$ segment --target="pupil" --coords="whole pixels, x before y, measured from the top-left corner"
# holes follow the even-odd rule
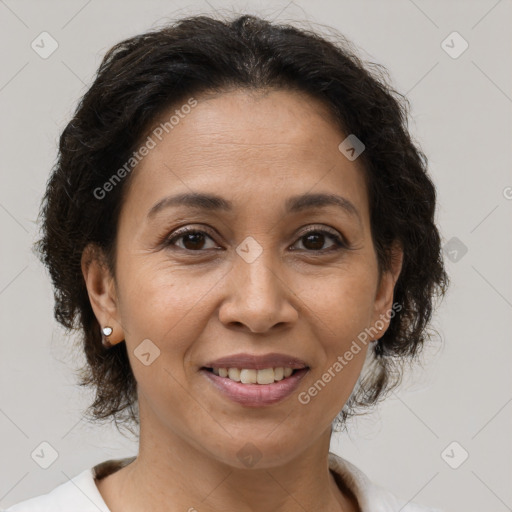
[[[309,240],[310,242],[313,241],[313,249],[321,249],[323,245],[323,239],[324,235],[320,234],[309,234],[305,236],[307,242]],[[315,245],[315,238],[317,243]],[[320,238],[320,243],[318,243],[318,242]],[[306,243],[303,244],[306,246]]]
[[[201,248],[202,243],[204,242],[204,238],[202,234],[200,233],[189,233],[184,236],[184,245],[188,248],[186,249],[190,248],[194,249]],[[192,243],[192,247],[187,247],[187,243],[188,243],[190,242]]]

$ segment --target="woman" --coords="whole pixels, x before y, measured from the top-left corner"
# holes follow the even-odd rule
[[[342,36],[336,44],[310,32],[248,16],[222,21],[199,15],[121,42],[107,53],[96,78],[61,137],[59,159],[48,184],[42,208],[43,236],[37,246],[55,284],[55,318],[67,328],[80,327],[87,363],[81,383],[95,387],[96,398],[89,411],[93,417],[140,430],[138,456],[103,462],[43,495],[10,507],[9,512],[44,510],[135,512],[150,510],[344,511],[349,512],[434,510],[404,501],[373,483],[357,467],[329,451],[332,426],[375,404],[400,382],[402,364],[418,355],[425,341],[436,295],[444,295],[448,282],[441,256],[439,233],[434,222],[436,194],[426,168],[426,158],[407,133],[407,102],[357,57]]]

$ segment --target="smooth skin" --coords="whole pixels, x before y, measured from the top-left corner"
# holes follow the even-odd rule
[[[92,306],[100,326],[113,326],[112,341],[125,341],[138,388],[140,419],[140,447],[136,461],[96,483],[111,512],[236,510],[240,512],[359,511],[358,503],[338,487],[327,465],[332,423],[348,399],[361,372],[369,345],[361,344],[362,350],[306,406],[298,401],[298,394],[312,386],[361,333],[385,316],[382,335],[388,327],[394,287],[402,265],[402,251],[396,246],[393,269],[379,277],[376,255],[371,236],[368,197],[359,160],[349,161],[337,148],[346,135],[337,128],[323,103],[300,92],[280,90],[248,92],[239,90],[196,97],[198,103],[136,167],[120,215],[117,237],[116,275],[114,280],[98,257],[86,265],[88,249],[84,253],[82,268]],[[219,392],[199,370],[209,360],[242,352],[257,354],[281,352],[303,359],[310,368],[294,394],[273,405],[253,408],[234,403]],[[233,203],[233,212],[203,210],[180,206],[164,208],[148,218],[151,207],[167,196],[192,192],[215,194]],[[337,206],[317,207],[294,213],[285,212],[286,198],[306,193],[338,194],[352,203],[359,214],[351,214]],[[260,256],[249,264],[235,250],[250,235],[263,248]],[[148,367],[133,354],[136,348],[148,338],[161,352]],[[252,467],[245,466],[237,453],[250,441],[262,458]],[[186,226],[203,231],[205,235],[185,235],[172,240],[177,229]],[[331,233],[348,243],[350,248],[337,247]],[[313,227],[317,237],[303,233]],[[175,107],[161,118],[169,119]]]

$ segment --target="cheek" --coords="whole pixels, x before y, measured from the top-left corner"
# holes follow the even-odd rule
[[[312,417],[327,417],[333,420],[348,400],[360,375],[368,349],[368,343],[362,342],[358,337],[370,324],[373,308],[374,282],[355,272],[351,274],[345,274],[311,285],[307,290],[307,296],[310,321],[316,326],[315,335],[319,348],[319,364],[303,392],[299,397],[299,401],[309,412]],[[367,269],[367,274],[371,275],[371,271]]]
[[[357,336],[364,328],[368,327],[372,317],[377,276],[371,267],[362,264],[348,266],[344,268],[334,269],[326,275],[305,280],[300,286],[297,294],[306,306],[304,313],[324,331],[319,339],[331,340],[338,349],[342,349],[344,343]]]
[[[314,279],[304,288],[301,295],[307,305],[308,317],[316,327],[314,337],[318,340],[321,356],[319,360],[320,365],[316,370],[306,397],[310,397],[312,407],[317,409],[318,414],[329,411],[329,415],[333,417],[337,415],[349,397],[360,375],[369,345],[359,337],[370,325],[373,311],[377,274],[370,265],[362,264],[349,267],[332,273],[331,278]]]
[[[160,348],[172,341],[173,352],[179,352],[187,347],[199,332],[201,325],[198,319],[208,302],[206,298],[208,293],[218,282],[222,274],[200,271],[183,270],[166,262],[149,262],[134,257],[130,262],[126,260],[120,265],[119,280],[122,284],[120,295],[122,296],[121,313],[123,324],[126,328],[129,344],[134,345],[146,338],[153,340]]]

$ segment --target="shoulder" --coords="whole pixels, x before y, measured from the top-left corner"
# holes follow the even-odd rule
[[[103,462],[91,468],[85,470],[73,478],[55,487],[51,492],[22,501],[8,508],[5,512],[69,512],[71,509],[74,512],[110,512],[101,495],[95,482],[96,477],[101,478],[112,471],[126,463],[127,459],[120,460],[111,460]]]
[[[374,483],[358,468],[354,464],[331,452],[329,454],[329,467],[336,475],[342,479],[344,485],[348,487],[356,497],[362,512],[443,512],[442,510],[421,505],[409,502],[399,498],[389,491]]]
[[[16,504],[6,510],[5,512],[61,512],[73,510],[75,512],[109,512],[104,503],[94,481],[93,472],[93,467],[82,472],[72,479],[59,485],[49,493],[31,498]]]
[[[100,479],[132,462],[136,457],[129,457],[122,459],[112,459],[85,470],[73,478],[57,486],[49,493],[31,498],[16,504],[2,512],[71,512],[110,512],[101,495],[95,482],[95,478]]]

